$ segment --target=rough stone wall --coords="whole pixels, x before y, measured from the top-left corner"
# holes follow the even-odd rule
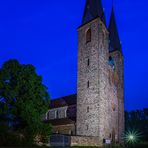
[[[122,142],[123,139],[122,139],[124,132],[124,61],[123,56],[121,51],[116,51],[112,53],[111,52],[111,56],[115,59],[115,64],[116,70],[118,77],[118,83],[116,87],[117,87],[117,91],[118,105],[118,117],[119,115],[118,123],[119,127],[118,125],[119,140],[118,138],[119,142]]]
[[[109,75],[108,92],[109,92],[108,95],[109,102],[108,105],[108,112],[109,116],[110,120],[109,118],[110,130],[110,134],[109,138],[112,139],[113,142],[118,142],[119,134],[118,130],[119,126],[118,122],[119,118],[118,113],[119,112],[118,107],[118,96],[117,87],[119,79],[118,77],[116,65],[113,66],[113,67],[109,65]],[[115,60],[113,57],[114,61],[115,63]]]
[[[91,22],[78,29],[78,44],[79,42],[78,49],[79,47],[78,54],[78,78],[77,93],[78,91],[77,98],[77,135],[86,136],[99,136],[99,83],[98,85],[99,80],[98,65],[99,45],[98,40],[99,42],[99,25],[98,25],[100,21],[99,19],[96,19]],[[86,33],[88,29],[91,29],[91,42],[87,43],[86,42]],[[90,61],[89,67],[87,64],[88,58]],[[89,82],[89,88],[87,88],[88,80]],[[89,112],[86,111],[89,106]]]
[[[119,140],[121,136],[121,131],[123,131],[124,120],[123,116],[124,112],[123,103],[123,87],[122,89],[123,81],[123,72],[122,68],[123,68],[121,57],[116,57],[115,53],[112,54],[113,58],[115,58],[115,67],[111,67],[108,63],[109,55],[110,57],[109,50],[109,43],[108,32],[106,28],[99,18],[98,18],[78,29],[78,76],[77,93],[78,91],[77,98],[77,135],[82,136],[94,136],[98,137],[99,142],[102,143],[103,139],[111,139],[115,141]],[[86,43],[86,33],[88,29],[91,29],[91,42]],[[89,66],[87,63],[89,58]],[[89,88],[87,86],[89,80]]]
[[[101,142],[103,138],[108,139],[110,135],[110,127],[112,124],[111,125],[109,121],[110,117],[109,106],[107,106],[111,103],[109,102],[110,100],[108,96],[109,92],[108,83],[109,83],[108,78],[108,51],[109,47],[108,32],[104,29],[100,28],[99,30],[102,30],[101,34],[100,32],[100,37],[102,41],[100,42],[99,40],[100,45],[99,60],[99,70],[98,68],[99,76],[99,109],[99,130],[100,128],[99,134],[100,140]]]
[[[107,64],[109,53],[108,51],[109,47],[108,32],[106,28],[99,18],[98,18],[80,28],[79,27],[78,33],[79,37],[78,40],[79,44],[78,65],[78,83],[77,114],[77,135],[90,136],[96,136],[100,137],[100,142],[102,142],[103,138],[108,138],[110,134],[110,126],[109,124],[110,114],[108,110],[108,105],[109,101],[108,94],[108,62]],[[86,31],[90,28],[92,32],[91,33],[92,37],[91,38],[91,42],[90,42],[86,44],[85,37]],[[90,64],[88,67],[87,62],[88,58],[90,60]],[[89,80],[89,88],[87,88],[87,83]],[[89,106],[89,112],[86,111]]]
[[[52,128],[52,133],[64,134],[67,135],[75,135],[76,134],[75,130],[76,132],[75,124],[70,124],[66,125],[62,125],[54,126]]]
[[[75,136],[71,136],[71,146],[101,146],[98,140],[100,138],[98,137],[85,137]]]
[[[115,141],[117,142],[119,137],[119,133],[118,130],[119,126],[118,122],[119,118],[118,113],[119,112],[118,107],[118,90],[117,88],[119,79],[118,72],[116,66],[117,65],[111,66],[109,65],[108,61],[110,56],[109,51],[109,41],[107,31],[106,33],[103,29],[103,38],[102,47],[99,48],[102,49],[101,54],[99,54],[99,95],[100,102],[99,113],[100,125],[99,123],[100,129],[100,139],[106,138],[104,139],[111,139],[114,143]]]

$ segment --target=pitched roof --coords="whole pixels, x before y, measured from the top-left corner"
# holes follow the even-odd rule
[[[67,106],[73,105],[77,105],[76,104],[77,95],[76,94],[72,94],[74,95],[71,95],[63,97],[56,99],[50,101],[50,106],[49,107],[50,109],[55,108]]]
[[[104,23],[106,25],[105,17],[102,5],[101,0],[86,0],[86,3],[84,13],[82,20],[82,25],[85,24],[98,17],[100,17],[100,18]]]
[[[76,116],[75,118],[70,118],[56,119],[52,120],[44,121],[45,123],[49,123],[53,125],[53,126],[60,125],[74,124],[75,124],[76,120]]]
[[[121,50],[121,46],[119,36],[117,27],[115,17],[114,10],[112,7],[111,18],[110,16],[110,21],[108,29],[109,33],[110,45],[110,50],[109,48],[110,52],[117,50]]]

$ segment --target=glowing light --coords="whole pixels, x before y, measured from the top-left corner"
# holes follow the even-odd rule
[[[124,138],[126,143],[131,143],[132,144],[137,143],[140,139],[141,135],[142,134],[135,130],[132,131],[130,131],[126,132],[125,137]]]
[[[134,140],[134,135],[129,135],[129,139],[132,140]]]

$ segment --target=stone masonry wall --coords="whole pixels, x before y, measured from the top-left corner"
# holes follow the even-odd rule
[[[87,137],[75,136],[71,136],[71,146],[101,146],[98,139],[100,138],[98,137]]]
[[[119,126],[118,128],[119,136],[119,142],[122,142],[123,139],[122,139],[124,131],[124,66],[123,62],[124,64],[123,56],[121,51],[116,51],[112,53],[111,54],[111,55],[115,60],[116,71],[118,76],[117,92],[118,104],[118,114],[119,118],[118,122]]]
[[[55,133],[69,135],[75,135],[76,134],[75,131],[76,131],[75,126],[74,124],[70,124],[66,125],[63,125],[53,126],[52,133]]]
[[[99,39],[99,22],[101,26],[101,22],[100,19],[96,19],[91,22],[87,24],[80,28],[79,27],[78,34],[79,38],[78,39],[79,46],[78,57],[78,76],[77,93],[78,91],[77,98],[77,135],[84,136],[99,136],[99,108],[99,81],[98,64],[99,58],[98,60],[99,50],[99,42],[97,41],[101,40],[101,36]],[[87,43],[86,44],[86,40],[85,36],[88,29],[91,29],[91,42]],[[87,62],[89,58],[90,64],[88,67]],[[87,86],[88,80],[89,82],[89,89]],[[89,108],[89,111],[87,111],[87,108]]]
[[[124,112],[123,103],[123,88],[122,82],[123,84],[123,70],[119,70],[123,68],[122,61],[119,57],[117,58],[113,53],[112,55],[115,60],[115,67],[111,67],[108,63],[109,55],[110,57],[109,50],[109,43],[108,32],[104,24],[98,18],[78,29],[78,44],[79,42],[78,49],[79,47],[78,54],[78,76],[77,93],[78,91],[77,98],[77,136],[89,136],[98,137],[99,143],[102,143],[103,139],[112,139],[113,141],[117,141],[121,138],[121,133],[123,130],[124,120],[123,116]],[[88,29],[91,29],[91,42],[86,43],[86,33]],[[88,58],[90,65],[87,64]],[[87,86],[89,81],[89,87]]]

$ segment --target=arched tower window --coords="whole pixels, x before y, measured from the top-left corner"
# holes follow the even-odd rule
[[[91,29],[88,29],[86,33],[86,43],[91,42]]]

